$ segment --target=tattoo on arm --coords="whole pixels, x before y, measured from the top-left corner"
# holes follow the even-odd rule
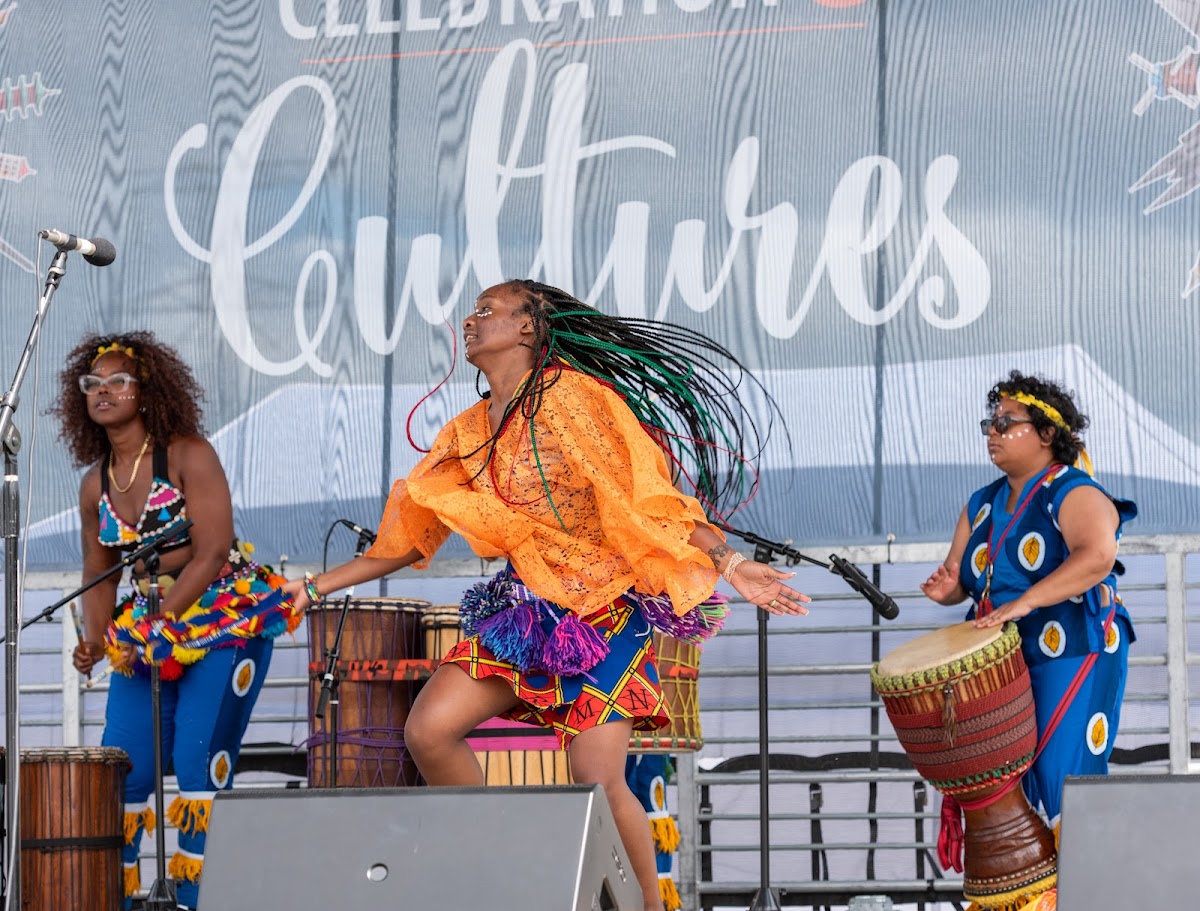
[[[707,551],[707,552],[715,567],[719,569],[723,558],[727,555],[731,553],[731,549],[723,543],[720,543],[715,546]]]

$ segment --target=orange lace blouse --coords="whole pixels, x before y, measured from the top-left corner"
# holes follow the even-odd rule
[[[452,531],[461,534],[480,558],[508,558],[526,586],[542,597],[586,617],[631,588],[650,595],[666,593],[680,616],[712,594],[718,575],[706,553],[687,542],[697,524],[707,521],[699,502],[673,487],[663,452],[616,393],[586,375],[565,369],[546,391],[533,425],[517,416],[497,443],[491,466],[485,467],[490,431],[485,400],[465,410],[440,431],[431,450],[404,480],[394,483],[376,541],[367,555],[394,559],[416,548],[424,555],[415,568],[423,568]]]

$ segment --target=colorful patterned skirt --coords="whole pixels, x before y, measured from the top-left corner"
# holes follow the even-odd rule
[[[442,663],[457,665],[476,680],[496,676],[506,681],[522,702],[501,717],[553,729],[563,750],[579,732],[610,721],[632,719],[635,730],[655,730],[669,724],[670,716],[662,695],[649,622],[640,607],[638,595],[626,594],[589,616],[578,618],[571,612],[539,598],[530,611],[531,601],[518,598],[480,617],[470,597],[464,597],[463,628],[470,635],[447,653]],[[509,568],[498,578],[523,593],[528,592]]]

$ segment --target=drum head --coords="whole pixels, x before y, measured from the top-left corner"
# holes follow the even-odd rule
[[[423,611],[422,622],[426,627],[449,627],[458,626],[460,612],[458,603],[448,605],[439,605],[426,607]]]
[[[999,639],[1003,633],[1003,627],[977,629],[969,619],[955,625],[927,633],[899,646],[884,656],[878,665],[878,674],[882,677],[896,677],[928,670],[947,664],[971,654]]]
[[[419,613],[431,607],[430,602],[418,599],[395,598],[383,597],[367,598],[351,597],[349,606],[350,610],[367,611],[373,611],[385,613]],[[310,606],[309,611],[340,611],[344,601],[344,596],[335,596],[324,599],[319,605]]]
[[[74,747],[61,747],[29,748],[21,750],[21,762],[34,764],[54,762],[81,763],[123,763],[128,761],[128,755],[124,750],[114,747],[91,747],[78,746]]]

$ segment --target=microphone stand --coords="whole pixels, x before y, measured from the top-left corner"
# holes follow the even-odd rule
[[[354,589],[352,585],[346,592],[339,614],[333,642],[326,654],[326,666],[322,679],[322,684],[314,714],[316,720],[324,720],[326,707],[331,711],[328,724],[330,753],[330,788],[338,788],[338,710],[339,702],[337,696],[339,681],[337,673],[337,663],[340,657],[342,637]],[[369,531],[359,530],[354,559],[361,557],[373,542],[374,537]]]
[[[766,610],[757,609],[759,766],[760,858],[760,885],[748,911],[782,911],[779,893],[770,885],[769,750],[768,725],[768,650],[767,623],[770,616]],[[741,538],[755,546],[754,561],[766,564],[772,563],[777,555],[785,557],[790,565],[803,561],[824,567],[841,576],[857,591],[864,595],[880,614],[895,616],[895,604],[868,581],[854,565],[835,555],[830,556],[831,564],[805,555],[786,544],[768,540],[752,533],[713,523],[717,528]]]
[[[164,793],[164,771],[161,712],[161,674],[159,666],[155,661],[148,661],[150,667],[152,726],[154,748],[155,810],[158,822],[156,829],[156,877],[149,891],[144,907],[148,911],[177,911],[177,895],[175,881],[166,876]],[[147,590],[147,610],[150,617],[160,613],[160,590],[158,582],[159,555],[156,549],[145,557],[143,565],[149,579]]]
[[[191,519],[185,519],[172,527],[169,533],[129,553],[112,566],[85,582],[79,587],[44,609],[33,617],[21,623],[20,628],[25,629],[43,620],[49,621],[57,610],[72,601],[101,582],[155,553],[164,544],[176,538],[191,527],[193,523]],[[5,642],[8,637],[0,635],[0,642]]]
[[[4,472],[3,487],[0,493],[0,533],[4,541],[5,633],[15,633],[21,621],[21,590],[18,579],[19,517],[19,482],[18,459],[22,437],[12,420],[19,403],[21,386],[39,340],[41,328],[53,296],[66,269],[66,251],[58,249],[50,264],[43,293],[39,301],[33,324],[10,387],[0,399],[0,446],[3,450]],[[21,843],[17,800],[19,784],[19,655],[18,636],[8,638],[5,656],[6,742],[11,752],[4,771],[4,807],[5,841],[2,863],[6,864],[10,846]],[[11,908],[22,908],[19,860],[7,871],[5,905]]]

